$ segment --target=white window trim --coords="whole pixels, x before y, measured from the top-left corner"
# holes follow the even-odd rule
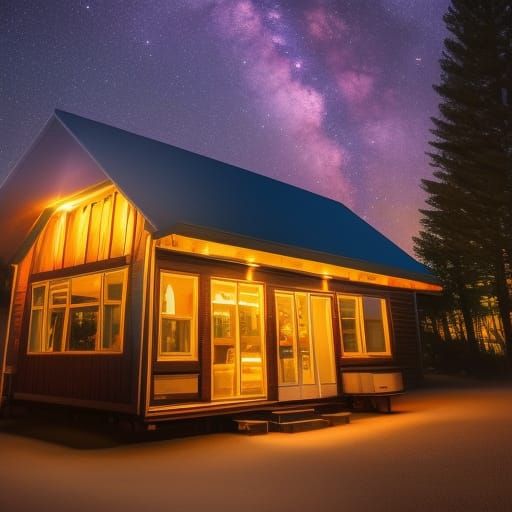
[[[41,353],[50,353],[42,351],[44,344],[43,342],[46,331],[46,327],[48,308],[47,309],[48,299],[48,282],[40,282],[32,284],[31,288],[29,329],[27,343],[27,352],[31,354],[34,353],[38,354]],[[39,351],[30,351],[30,341],[32,337],[33,319],[33,311],[42,311],[42,331],[39,338]],[[44,288],[44,298],[42,306],[34,306],[34,288]]]
[[[387,304],[387,298],[371,295],[337,294],[336,299],[338,311],[340,332],[342,357],[345,358],[384,357],[392,357],[390,337],[390,327]],[[373,352],[367,351],[366,344],[366,336],[364,322],[363,297],[379,299],[380,303],[382,318],[385,343],[386,350],[381,352]],[[355,299],[356,305],[356,324],[357,342],[359,350],[356,352],[346,352],[344,348],[342,318],[341,309],[339,305],[339,299]]]
[[[198,304],[199,282],[199,276],[194,274],[183,273],[172,271],[160,269],[159,284],[158,309],[158,327],[157,350],[157,361],[198,361]],[[164,275],[193,280],[193,309],[192,316],[173,315],[162,312],[161,288]],[[191,329],[190,342],[190,351],[186,352],[161,352],[162,321],[163,318],[178,320],[190,320]]]
[[[52,280],[36,282],[32,283],[32,287],[31,306],[29,324],[29,335],[27,341],[27,348],[26,353],[31,356],[66,355],[121,355],[124,351],[124,343],[126,308],[126,303],[128,283],[128,267],[119,267],[121,268],[108,269],[98,272],[91,272],[69,276]],[[117,301],[104,301],[104,284],[106,275],[123,271],[123,294],[121,303],[120,332],[120,346],[118,350],[101,349],[102,344],[104,312],[103,310],[105,305],[117,304]],[[70,320],[70,314],[73,309],[77,309],[90,306],[98,306],[99,311],[98,316],[98,327],[95,346],[95,350],[69,350]],[[97,274],[101,275],[100,297],[99,301],[76,304],[71,304],[71,279],[81,277]],[[44,342],[48,335],[48,316],[51,310],[60,308],[65,308],[65,337],[60,351],[46,351],[42,350]],[[33,308],[32,304],[34,288],[45,286],[45,299],[40,349],[39,351],[30,351],[30,340],[32,325],[32,314]],[[68,295],[66,305],[60,305],[52,307],[50,303],[51,284],[68,280]],[[42,309],[40,306],[35,309]]]

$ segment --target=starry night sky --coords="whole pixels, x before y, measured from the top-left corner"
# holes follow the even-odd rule
[[[0,183],[57,107],[262,173],[343,202],[406,250],[411,251],[411,237],[418,230],[418,208],[423,206],[424,195],[418,181],[431,173],[426,155],[430,116],[436,114],[438,101],[431,85],[439,81],[438,63],[445,31],[442,19],[449,0],[292,0],[288,1],[238,0],[85,0],[0,0]]]

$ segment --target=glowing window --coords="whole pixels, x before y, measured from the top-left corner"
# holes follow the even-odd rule
[[[34,284],[32,290],[31,313],[28,346],[28,353],[50,352],[54,353],[66,351],[73,352],[122,352],[122,347],[125,306],[126,302],[126,283],[127,269],[83,275],[61,280]]]
[[[32,289],[31,308],[31,315],[29,331],[28,350],[31,352],[41,352],[43,348],[42,339],[46,302],[47,286],[46,282],[41,284],[33,285]]]
[[[160,279],[160,287],[159,314],[160,320],[159,333],[158,356],[159,360],[197,360],[197,312],[198,278],[190,275],[161,272]]]
[[[338,302],[343,356],[347,357],[352,356],[360,357],[390,355],[391,353],[387,313],[386,300],[382,298],[366,296],[344,295],[338,295]]]

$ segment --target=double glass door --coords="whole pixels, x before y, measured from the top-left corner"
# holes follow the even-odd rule
[[[337,394],[336,376],[332,322],[332,310],[331,297],[327,295],[302,292],[276,292],[276,314],[278,345],[278,359],[279,401],[296,400],[333,396]]]
[[[214,400],[225,399],[259,397],[264,396],[266,392],[266,384],[264,350],[264,325],[263,286],[258,284],[243,282],[212,280],[212,396]]]

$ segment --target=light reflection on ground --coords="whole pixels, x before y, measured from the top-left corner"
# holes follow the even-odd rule
[[[358,414],[350,425],[292,435],[273,433],[266,436],[248,437],[232,434],[221,434],[126,445],[113,444],[101,435],[61,426],[59,431],[44,432],[44,425],[35,425],[20,435],[10,431],[6,422],[0,422],[0,510],[90,511],[95,510],[206,510],[353,511],[511,511],[512,503],[509,487],[512,464],[512,386],[478,386],[451,381],[448,389],[430,388],[400,397],[395,403],[396,413],[388,415]],[[78,450],[69,441],[73,436],[91,448]]]

